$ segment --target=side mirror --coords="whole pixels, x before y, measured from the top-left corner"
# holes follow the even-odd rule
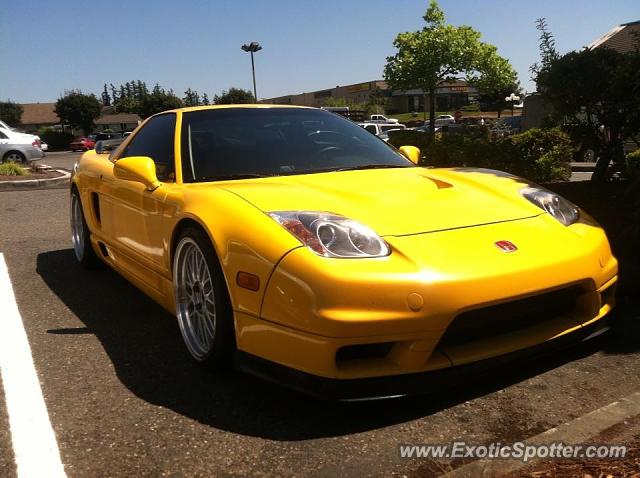
[[[417,165],[419,162],[421,153],[420,149],[414,146],[405,145],[400,147],[399,150],[400,153],[412,162]]]
[[[154,161],[150,157],[144,156],[134,156],[118,159],[114,165],[114,174],[116,178],[129,181],[142,182],[151,192],[161,185],[156,175],[156,170]]]

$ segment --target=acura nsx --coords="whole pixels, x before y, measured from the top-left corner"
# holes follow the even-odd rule
[[[430,377],[571,339],[585,339],[604,330],[604,317],[613,309],[617,267],[604,231],[585,213],[560,195],[500,171],[461,168],[433,169],[418,166],[419,150],[409,145],[396,149],[354,123],[333,113],[312,108],[262,105],[230,105],[185,108],[153,115],[111,151],[99,142],[77,162],[71,184],[71,231],[76,260],[89,268],[105,262],[176,317],[187,350],[196,361],[216,367],[237,364],[243,369],[314,392],[337,390],[336,397],[356,397],[359,392],[339,393],[369,383],[373,395],[402,394],[417,384],[430,386]]]

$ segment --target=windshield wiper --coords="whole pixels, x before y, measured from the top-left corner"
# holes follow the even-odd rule
[[[272,177],[268,175],[259,174],[255,173],[243,173],[241,174],[221,175],[217,176],[213,176],[201,177],[197,179],[197,182],[217,181],[230,180],[235,180],[256,178]]]
[[[332,171],[347,171],[354,170],[373,169],[396,168],[403,168],[408,166],[395,165],[383,164],[367,164],[363,165],[355,166],[339,168]]]

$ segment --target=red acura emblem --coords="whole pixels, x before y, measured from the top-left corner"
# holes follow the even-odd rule
[[[497,247],[502,251],[507,253],[516,251],[518,249],[516,245],[509,241],[505,240],[501,240],[494,243],[496,247]]]

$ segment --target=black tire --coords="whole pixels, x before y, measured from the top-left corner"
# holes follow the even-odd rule
[[[6,162],[11,161],[23,163],[23,164],[27,162],[26,158],[22,152],[13,150],[12,151],[8,151],[3,157],[3,162]]]
[[[176,305],[176,314],[185,346],[194,360],[208,368],[217,369],[226,369],[232,365],[235,348],[235,330],[231,303],[225,279],[217,256],[208,235],[198,227],[190,226],[183,230],[177,239],[173,259],[173,274],[174,294]],[[197,253],[198,248],[204,259],[210,279],[213,304],[213,319],[211,319],[205,296],[209,294],[205,280],[199,288],[200,299],[193,299],[197,292],[195,283],[189,292],[186,282],[188,272],[183,268],[188,267],[184,254]],[[197,335],[195,323],[199,321],[206,321],[207,326],[202,326],[201,330],[214,331],[206,344]],[[196,310],[198,300],[201,307]]]
[[[75,186],[71,191],[71,205],[70,218],[72,238],[72,242],[75,256],[81,266],[87,269],[94,269],[101,268],[103,264],[96,254],[90,240],[90,232],[87,225],[79,194]]]

